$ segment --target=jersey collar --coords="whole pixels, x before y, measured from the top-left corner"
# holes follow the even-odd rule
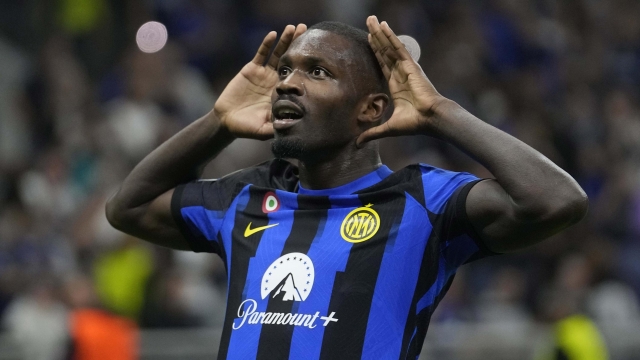
[[[379,168],[351,182],[334,188],[315,190],[307,189],[303,188],[301,184],[298,185],[298,194],[321,196],[334,195],[345,195],[352,194],[360,190],[371,186],[379,182],[394,172],[386,166],[382,164]]]

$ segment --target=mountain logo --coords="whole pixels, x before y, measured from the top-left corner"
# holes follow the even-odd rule
[[[308,296],[313,286],[315,275],[314,267],[312,261],[306,254],[294,252],[282,256],[277,259],[268,267],[263,276],[261,286],[261,295],[263,300],[268,296],[273,299],[284,301],[304,301]]]

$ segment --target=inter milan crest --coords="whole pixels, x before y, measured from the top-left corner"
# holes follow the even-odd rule
[[[264,213],[268,213],[276,211],[280,208],[280,202],[278,198],[274,192],[267,192],[264,197],[262,206],[262,210]]]
[[[371,208],[372,204],[365,205],[367,206],[357,208],[348,214],[343,221],[340,230],[341,235],[344,240],[353,243],[357,243],[365,241],[373,237],[379,229],[380,225],[380,218],[377,212]]]

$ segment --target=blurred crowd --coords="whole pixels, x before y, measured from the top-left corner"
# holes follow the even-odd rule
[[[32,0],[3,2],[0,14],[0,324],[26,345],[37,337],[48,355],[71,334],[69,315],[81,308],[96,308],[129,320],[143,328],[220,326],[223,314],[226,274],[217,256],[172,251],[149,245],[111,229],[104,216],[105,201],[136,163],[167,138],[210,110],[226,83],[250,59],[265,34],[291,23],[339,20],[364,29],[366,16],[373,13],[390,24],[396,33],[411,35],[422,45],[421,65],[438,90],[487,122],[515,136],[544,154],[575,177],[590,197],[590,212],[580,224],[533,248],[484,260],[462,268],[432,321],[440,323],[474,321],[517,329],[537,321],[552,321],[577,313],[587,314],[602,326],[640,324],[640,20],[640,2],[633,0],[517,0],[429,0],[304,0],[145,0]],[[453,147],[425,136],[382,140],[382,160],[394,170],[419,161],[488,178],[492,174]],[[207,167],[205,177],[216,177],[270,158],[270,143],[238,139]],[[169,31],[169,44],[157,54],[144,54],[135,47],[135,31],[148,20],[162,21]],[[70,329],[64,334],[52,335],[48,329]]]

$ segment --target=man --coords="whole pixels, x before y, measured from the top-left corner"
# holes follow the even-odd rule
[[[367,21],[368,33],[339,23],[320,23],[306,31],[306,25],[287,26],[270,56],[270,50],[276,39],[275,31],[267,34],[254,59],[228,84],[210,113],[193,123],[151,153],[131,173],[107,205],[107,215],[114,227],[157,244],[184,250],[216,252],[225,260],[229,282],[227,311],[219,353],[219,359],[414,359],[419,355],[432,312],[448,288],[459,265],[488,255],[511,251],[534,244],[580,220],[588,209],[585,193],[569,175],[529,146],[474,117],[455,103],[440,95],[386,23],[371,17]],[[394,173],[381,164],[375,138],[419,134],[433,136],[457,146],[489,169],[496,178],[481,180],[468,173],[455,173],[425,165],[413,165]],[[271,148],[278,159],[236,172],[216,181],[191,181],[203,165],[236,138],[275,139]],[[391,117],[383,122],[390,101],[395,105]],[[300,162],[297,168],[280,158],[295,158]]]

